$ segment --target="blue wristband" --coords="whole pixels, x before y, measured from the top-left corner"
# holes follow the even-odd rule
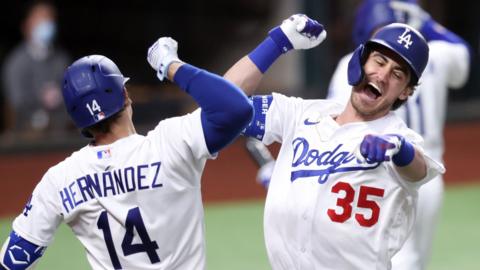
[[[400,138],[401,142],[401,146],[398,153],[393,156],[392,160],[395,165],[399,167],[403,167],[408,165],[413,161],[415,154],[415,150],[412,144],[406,141],[403,137],[399,136],[398,136]]]
[[[282,52],[283,53],[285,53],[292,49],[293,49],[293,45],[291,43],[288,38],[279,26],[276,27],[269,31],[269,35],[271,39],[272,39]]]
[[[282,52],[274,41],[271,37],[267,37],[264,41],[255,48],[248,56],[261,72],[265,73],[268,69],[276,60],[282,53]]]
[[[275,27],[269,32],[269,36],[248,55],[249,57],[259,69],[264,74],[268,69],[276,60],[282,53],[285,53],[294,48],[293,46],[281,29],[280,27]]]

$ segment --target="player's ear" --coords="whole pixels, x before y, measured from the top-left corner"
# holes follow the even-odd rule
[[[413,94],[413,87],[411,86],[407,86],[401,93],[399,97],[397,98],[401,100],[406,100],[407,98]]]
[[[132,100],[130,99],[129,94],[126,88],[124,88],[124,98],[125,96],[124,106],[126,107],[132,104]]]

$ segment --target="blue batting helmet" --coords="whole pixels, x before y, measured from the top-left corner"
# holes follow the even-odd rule
[[[373,46],[382,46],[387,48],[395,53],[403,59],[408,65],[411,71],[411,75],[414,83],[417,83],[421,76],[427,64],[429,55],[429,48],[427,43],[423,36],[415,29],[405,24],[399,23],[393,23],[379,29],[364,45],[360,45],[354,52],[348,64],[348,81],[350,85],[356,85],[360,83],[364,75],[363,66]]]
[[[67,111],[75,123],[78,128],[83,129],[107,119],[111,116],[123,109],[125,100],[124,89],[124,84],[129,78],[124,77],[114,62],[105,56],[97,55],[91,55],[79,59],[66,69],[64,75],[63,96]],[[82,132],[83,135],[90,137],[88,133]]]

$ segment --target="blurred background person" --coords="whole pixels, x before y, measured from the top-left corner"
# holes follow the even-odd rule
[[[63,71],[69,62],[69,58],[63,50],[54,46],[53,42],[57,31],[56,10],[52,3],[47,1],[34,1],[27,4],[21,26],[23,41],[10,52],[3,65],[2,81],[7,103],[11,110],[11,118],[6,121],[11,124],[7,129],[17,137],[34,138],[40,135],[62,133],[67,128],[67,117],[66,112],[62,105],[62,100],[60,88]]]
[[[405,122],[408,126],[423,136],[425,143],[425,151],[436,160],[443,160],[444,146],[443,132],[445,123],[448,94],[448,89],[457,89],[463,87],[467,81],[469,73],[471,57],[469,47],[465,41],[454,33],[446,29],[439,24],[413,0],[394,1],[388,0],[366,0],[361,3],[357,10],[352,35],[354,43],[358,46],[370,38],[377,29],[392,22],[404,22],[419,30],[428,42],[430,53],[428,64],[417,88],[404,106],[400,106],[396,112]],[[443,177],[439,175],[421,187],[419,191],[416,221],[409,238],[402,248],[392,259],[392,270],[416,270],[425,269],[430,257],[433,239],[442,203],[444,188]],[[345,83],[347,78],[348,63],[351,53],[341,59],[330,83],[328,97],[345,105],[351,94],[351,86]]]

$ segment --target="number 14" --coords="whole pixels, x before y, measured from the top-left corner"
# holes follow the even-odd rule
[[[126,231],[121,246],[122,246],[123,254],[126,256],[142,252],[146,252],[152,264],[161,261],[156,251],[159,248],[156,242],[151,240],[148,234],[141,215],[140,210],[138,207],[129,210],[127,216],[125,224]],[[102,211],[97,222],[97,227],[102,230],[109,255],[115,269],[122,269],[122,267],[115,249],[109,224],[107,211]],[[135,228],[142,243],[133,244],[134,232]]]

